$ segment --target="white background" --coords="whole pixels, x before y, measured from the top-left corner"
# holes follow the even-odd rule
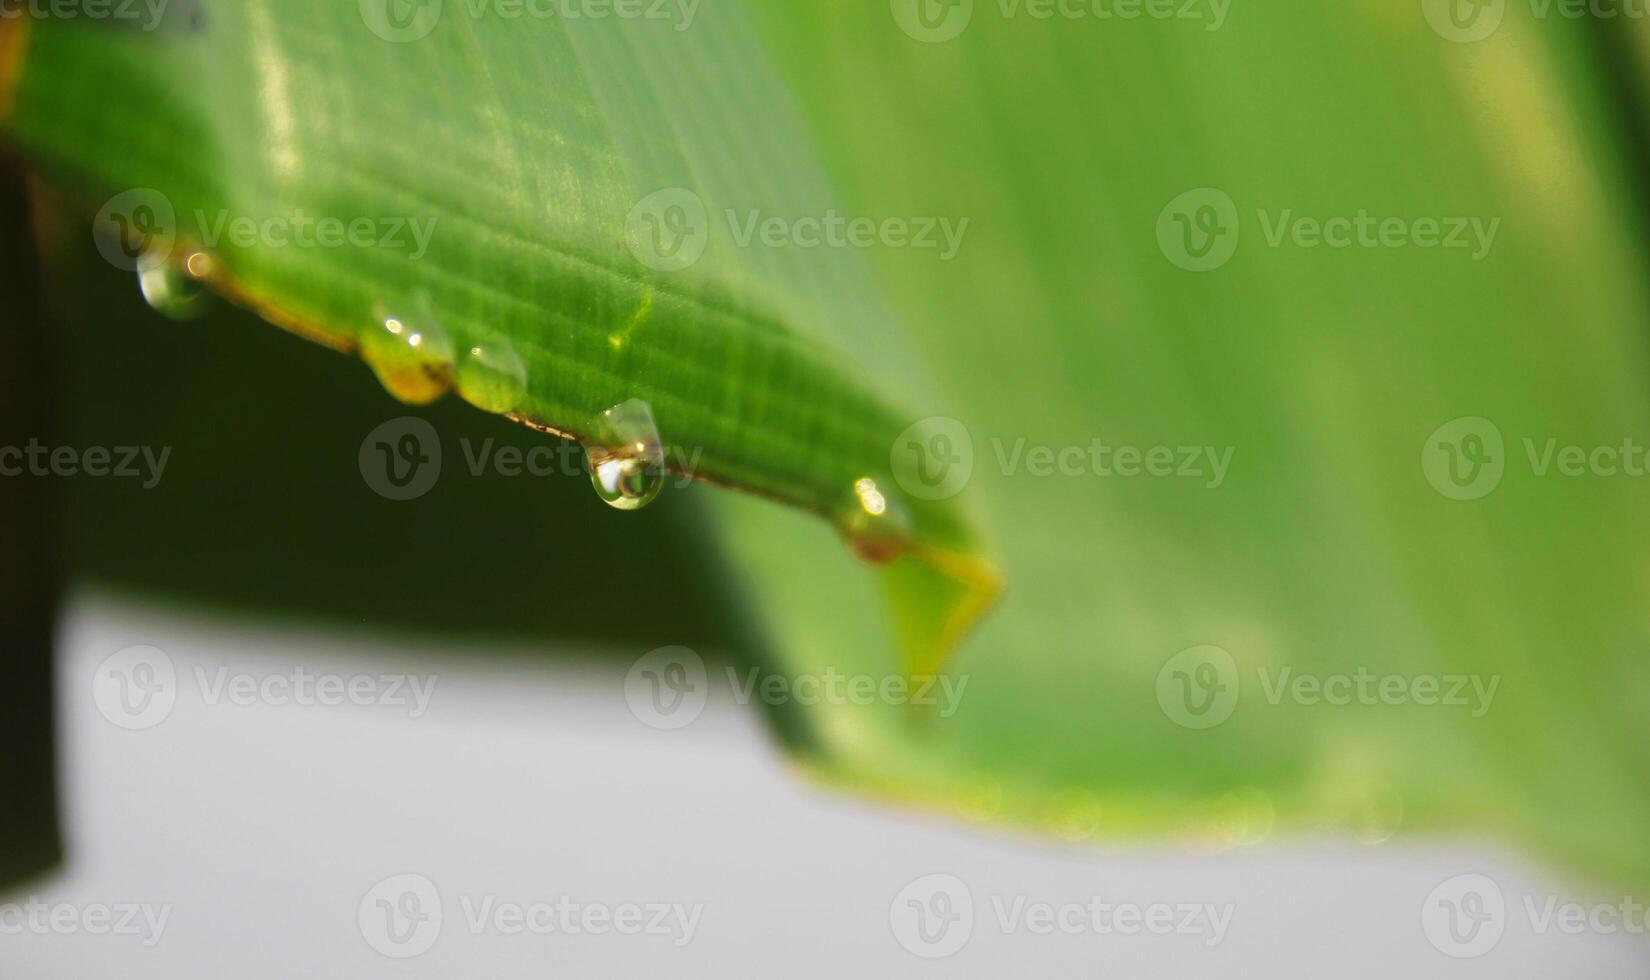
[[[67,610],[59,665],[69,858],[65,871],[0,896],[0,902],[172,904],[167,930],[151,949],[134,936],[0,934],[0,978],[22,978],[569,977],[1398,977],[1643,977],[1650,973],[1650,942],[1640,936],[1535,934],[1522,911],[1523,894],[1581,898],[1508,856],[1452,845],[1283,842],[1218,856],[1069,845],[902,812],[823,791],[798,777],[778,756],[755,710],[732,703],[723,691],[694,725],[669,733],[642,726],[625,706],[623,662],[441,647],[190,614],[87,595]],[[439,675],[427,715],[413,720],[401,706],[205,705],[192,668],[289,673],[295,663],[337,674],[426,671]],[[580,903],[703,903],[697,934],[685,947],[659,936],[472,934],[458,899],[551,903],[565,894]],[[990,896],[1039,902],[1232,903],[1230,932],[1216,947],[1197,936],[1038,935],[1001,929]],[[128,732],[102,717],[91,696],[94,671],[113,652],[139,643],[162,647],[178,666],[180,696],[169,716],[154,728]],[[1507,897],[1506,935],[1484,957],[1447,958],[1427,941],[1420,906],[1439,882],[1465,872],[1489,874]],[[403,872],[427,876],[442,897],[444,921],[433,947],[414,959],[390,959],[373,950],[356,922],[359,903],[378,881]],[[975,899],[975,928],[955,956],[925,961],[901,947],[890,924],[890,902],[912,880],[935,872],[957,876]]]

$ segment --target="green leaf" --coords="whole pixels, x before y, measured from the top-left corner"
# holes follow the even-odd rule
[[[579,435],[606,407],[636,396],[653,403],[666,442],[705,446],[706,475],[834,516],[861,475],[891,491],[889,454],[916,418],[954,418],[973,442],[971,486],[1017,589],[956,662],[946,709],[916,718],[897,703],[784,705],[818,737],[806,764],[826,778],[988,819],[1040,825],[1071,839],[1177,835],[1228,848],[1284,831],[1494,835],[1604,880],[1650,881],[1645,575],[1640,550],[1650,519],[1635,481],[1537,474],[1524,444],[1650,445],[1644,204],[1633,137],[1641,109],[1600,61],[1597,23],[1537,19],[1513,5],[1495,36],[1465,45],[1439,35],[1416,5],[1230,7],[1225,21],[1044,19],[981,1],[957,38],[930,45],[902,31],[886,6],[800,1],[759,7],[757,37],[723,4],[686,32],[645,24],[495,24],[449,13],[424,40],[380,44],[346,6],[250,3],[144,38],[68,25],[9,35],[13,139],[50,174],[91,196],[151,185],[187,204],[247,214],[435,213],[461,230],[418,264],[379,250],[339,259],[283,249],[219,249],[223,288],[285,324],[346,348],[422,290],[457,344],[508,338],[528,362],[531,420]],[[721,535],[774,643],[770,669],[784,677],[887,674],[893,635],[919,673],[995,591],[963,505],[904,495],[915,553],[872,581],[819,521],[739,495],[718,495]],[[846,254],[741,247],[718,221],[703,260],[672,274],[639,260],[625,231],[637,202],[678,186],[720,212],[968,218],[971,236],[953,263],[906,248]],[[1326,247],[1268,233],[1283,218],[1359,214],[1406,221],[1460,217],[1500,222],[1493,248]],[[1230,469],[1193,479],[1032,473],[1024,450],[1092,446],[1231,448]],[[1450,421],[1481,416],[1505,436],[1502,484],[1479,500],[1455,500],[1434,488],[1421,458]],[[1173,261],[1173,201],[1204,187],[1228,197],[1243,233],[1229,262],[1199,273]],[[1209,665],[1208,647],[1224,649],[1240,692],[1230,717],[1206,728],[1183,725],[1162,685],[1187,653]],[[1341,705],[1285,692],[1286,676],[1399,678],[1403,699]],[[1417,704],[1418,678],[1494,684],[1492,699]],[[801,133],[816,130],[839,202]],[[805,128],[780,93],[799,92]]]
[[[1538,20],[1516,3],[1493,38],[1459,45],[1432,30],[1417,4],[1235,5],[1218,31],[1199,21],[1039,19],[982,1],[954,41],[924,44],[897,29],[885,6],[815,2],[764,10],[763,33],[810,115],[854,213],[969,216],[972,238],[953,264],[904,250],[872,255],[944,396],[917,413],[953,415],[973,433],[974,479],[1015,589],[954,665],[970,681],[957,713],[916,732],[896,713],[831,711],[826,774],[866,789],[1083,838],[1177,835],[1227,848],[1283,832],[1492,836],[1603,880],[1641,887],[1650,877],[1650,711],[1645,556],[1650,520],[1644,479],[1536,475],[1524,445],[1650,445],[1643,171],[1628,135],[1643,117],[1642,99],[1624,105],[1598,60],[1598,33],[1631,29],[1628,21]],[[874,627],[843,622],[858,587],[848,567],[813,564],[805,582],[785,556],[817,545],[817,534],[775,515],[764,528],[734,523],[731,539],[792,673],[874,671]],[[1259,216],[1355,217],[1360,208],[1377,217],[1501,219],[1491,250],[1272,246]],[[1233,447],[1231,468],[1217,490],[1198,479],[1036,475],[998,460],[1017,444],[1087,447],[1096,436],[1112,445]],[[1257,672],[1288,667],[1297,676],[1472,676],[1500,683],[1489,708],[1269,700]],[[1430,486],[1420,460],[1434,430],[1464,415],[1490,418],[1505,436],[1506,477],[1481,500],[1450,500]],[[1159,216],[1181,193],[1219,187],[1239,207],[1242,237],[1228,264],[1202,274],[1178,268],[1158,247]],[[1176,725],[1155,694],[1172,656],[1205,644],[1229,651],[1243,687],[1231,718],[1205,731]]]
[[[454,388],[473,405],[584,443],[596,461],[650,443],[648,428],[613,424],[609,408],[649,405],[669,469],[805,509],[830,519],[856,550],[879,561],[899,615],[907,670],[930,671],[1001,587],[965,511],[902,493],[890,469],[890,447],[911,421],[895,396],[921,383],[861,258],[844,249],[816,257],[758,247],[741,238],[739,208],[784,215],[826,214],[834,205],[827,183],[737,8],[695,9],[697,21],[507,19],[486,4],[422,5],[411,23],[383,17],[400,2],[176,4],[154,31],[101,23],[7,21],[1,107],[10,139],[41,171],[92,210],[112,194],[99,217],[106,240],[152,232],[142,264],[147,292],[175,299],[196,278],[287,329],[369,360],[390,392],[418,404]]]

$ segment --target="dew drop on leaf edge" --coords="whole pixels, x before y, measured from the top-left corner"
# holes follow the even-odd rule
[[[484,411],[501,414],[519,407],[525,395],[527,380],[526,366],[508,340],[502,338],[472,344],[458,360],[454,381],[455,390],[465,401]]]
[[[649,404],[639,399],[632,399],[604,411],[596,420],[590,440],[585,446],[593,488],[604,502],[617,509],[631,511],[644,507],[656,499],[663,487],[667,474],[665,456],[658,430]]]
[[[436,401],[449,389],[454,368],[454,348],[451,340],[427,308],[403,312],[380,305],[375,305],[373,322],[360,339],[360,354],[390,394],[406,404],[421,405]]]
[[[863,477],[854,482],[845,502],[837,508],[833,518],[838,530],[854,555],[869,564],[880,565],[894,561],[903,553],[910,541],[910,526],[908,517],[898,500],[885,494],[875,479]]]
[[[203,252],[195,250],[176,263],[166,259],[140,261],[137,274],[140,290],[147,304],[157,312],[173,320],[184,321],[197,319],[211,307],[212,297],[203,282],[212,272],[212,258]]]

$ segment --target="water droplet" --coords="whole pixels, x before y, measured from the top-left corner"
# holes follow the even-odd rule
[[[189,253],[178,264],[166,259],[139,262],[138,273],[139,285],[146,302],[156,311],[169,318],[180,321],[194,320],[205,313],[211,304],[211,297],[204,284],[213,272],[214,262],[207,253],[197,250]]]
[[[632,399],[607,410],[598,417],[590,442],[586,447],[593,485],[602,500],[620,510],[636,510],[645,506],[658,496],[666,479],[665,455],[650,406],[644,400]]]
[[[1056,836],[1069,841],[1080,841],[1091,837],[1098,831],[1102,813],[1101,804],[1092,792],[1083,789],[1073,788],[1053,794],[1046,809],[1046,820],[1049,827]]]
[[[362,336],[360,344],[361,356],[373,370],[386,390],[404,403],[415,405],[427,404],[440,398],[448,389],[453,371],[454,353],[451,341],[424,304],[419,304],[421,309],[411,318],[377,304],[374,309],[374,323]]]
[[[1387,842],[1394,837],[1402,824],[1404,808],[1402,799],[1395,790],[1387,789],[1375,789],[1366,792],[1358,802],[1354,817],[1357,836],[1362,843],[1372,846]]]
[[[1211,843],[1220,848],[1248,847],[1261,843],[1271,834],[1276,818],[1275,806],[1269,794],[1255,787],[1241,787],[1210,802],[1208,827]]]
[[[456,372],[455,387],[460,396],[472,405],[485,411],[502,414],[519,407],[526,391],[526,366],[509,341],[501,338],[472,345],[459,360]]]
[[[872,478],[864,477],[855,481],[850,498],[839,510],[835,518],[838,529],[856,556],[870,564],[886,564],[898,558],[908,544],[910,536],[909,520],[898,501],[886,495]]]
[[[978,820],[991,820],[999,815],[1002,805],[1002,789],[997,780],[985,775],[972,775],[959,782],[953,792],[955,804],[962,813]]]

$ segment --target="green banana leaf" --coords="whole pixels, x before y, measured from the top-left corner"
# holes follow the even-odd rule
[[[645,504],[667,470],[806,508],[832,521],[856,552],[882,563],[891,600],[913,624],[903,655],[910,671],[931,671],[1001,587],[963,507],[901,494],[886,449],[908,421],[892,395],[917,376],[857,254],[814,263],[742,243],[731,226],[709,220],[721,200],[754,200],[766,207],[828,209],[829,190],[746,36],[740,10],[705,11],[701,23],[615,20],[589,31],[533,30],[462,4],[427,7],[403,24],[399,3],[317,3],[173,4],[152,24],[9,21],[7,127],[16,146],[76,201],[106,201],[96,216],[112,263],[131,262],[155,301],[181,313],[202,283],[285,328],[368,360],[387,389],[412,405],[434,401],[451,388],[477,407],[585,444],[597,472],[632,473],[636,486],[609,488],[619,506]],[[712,85],[744,94],[741,105],[709,106],[693,94]]]
[[[1223,848],[1326,827],[1376,843],[1400,834],[1488,834],[1605,881],[1647,881],[1644,573],[1635,548],[1648,516],[1637,481],[1539,467],[1544,446],[1650,446],[1635,93],[1608,52],[1626,26],[1538,18],[1516,5],[1486,38],[1452,36],[1430,7],[1193,8],[1196,18],[1044,18],[1006,2],[952,5],[939,21],[906,4],[703,7],[694,22],[508,22],[453,3],[436,22],[375,20],[350,4],[187,5],[152,33],[81,24],[7,24],[3,120],[12,145],[87,212],[126,188],[156,188],[179,214],[438,216],[427,254],[182,243],[175,258],[207,252],[200,279],[279,324],[370,357],[386,319],[442,323],[456,352],[509,345],[523,361],[526,386],[507,414],[597,444],[600,412],[635,397],[652,404],[665,445],[703,450],[694,472],[833,519],[726,492],[706,499],[765,669],[782,678],[930,673],[998,587],[974,527],[989,527],[1012,591],[947,666],[953,699],[939,712],[883,701],[777,706],[801,762],[827,780],[985,820],[1037,824],[1071,840],[1169,836]],[[967,229],[954,253],[888,241],[862,249],[739,244],[739,224],[752,212],[790,221],[831,213]],[[498,370],[467,390],[460,370],[391,348],[376,359],[387,386],[417,401],[448,383],[497,411]],[[1335,704],[1287,684],[1298,677],[1399,679],[1399,694]],[[1172,450],[1176,474],[1125,476],[1117,448]],[[661,243],[698,225],[708,238],[702,258],[680,269]],[[843,532],[878,558],[889,539],[904,556],[873,575],[836,540]],[[857,481],[868,476],[893,505],[867,528]],[[1301,230],[1300,219],[1347,222],[1344,248]],[[1448,466],[1477,461],[1500,474],[1488,490]],[[611,595],[611,575],[582,588]]]

